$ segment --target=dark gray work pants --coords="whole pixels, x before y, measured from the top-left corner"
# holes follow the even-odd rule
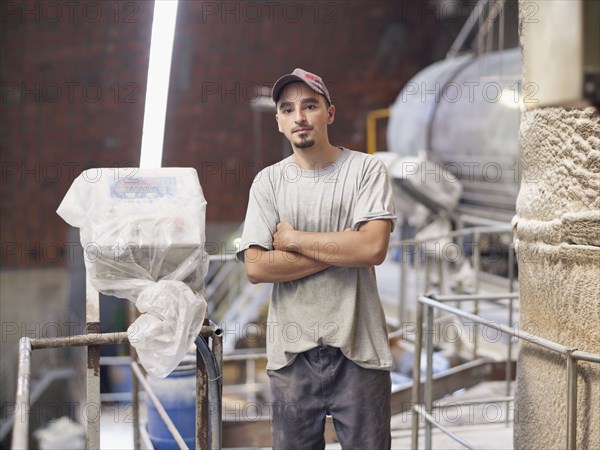
[[[365,369],[346,358],[338,348],[327,346],[320,346],[309,351],[299,354],[291,365],[275,371],[269,370],[273,400],[273,450],[304,450],[321,449],[325,447],[324,433],[326,413],[332,415],[337,437],[343,449],[378,450],[389,450],[391,445],[390,426],[390,398],[391,384],[389,371]]]

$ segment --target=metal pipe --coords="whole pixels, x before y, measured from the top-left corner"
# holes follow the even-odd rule
[[[586,361],[596,363],[600,363],[600,355],[597,353],[593,353],[578,351],[573,351],[571,354],[572,358],[576,360]]]
[[[211,338],[215,335],[222,335],[223,331],[215,324],[211,322],[210,323],[209,325],[203,325],[200,332],[200,335],[206,338]]]
[[[402,253],[400,262],[399,266],[400,270],[399,284],[400,282],[399,291],[398,322],[401,330],[403,326],[403,321],[406,319],[405,314],[405,310],[407,290],[407,266],[408,262],[404,260],[405,256],[404,249],[402,249]]]
[[[553,351],[566,355],[567,361],[567,406],[566,410],[567,434],[567,450],[576,450],[577,438],[577,361],[582,360],[596,363],[600,363],[600,355],[569,348],[535,335],[522,332],[520,329],[496,323],[434,300],[435,295],[431,295],[419,297],[417,303],[417,335],[418,339],[415,343],[415,362],[413,376],[413,388],[412,397],[413,401],[412,448],[418,449],[418,433],[419,425],[417,421],[422,415],[425,419],[426,431],[426,447],[431,449],[431,425],[435,426],[464,446],[470,448],[468,444],[438,423],[430,413],[432,409],[443,408],[444,404],[431,405],[429,397],[430,393],[429,381],[431,377],[430,368],[432,364],[430,357],[432,348],[433,330],[433,308],[435,307],[463,318],[469,319],[479,324],[483,324],[495,329],[517,337]],[[419,396],[420,360],[423,320],[423,309],[427,304],[427,360],[428,364],[425,388],[425,405],[418,404]],[[458,404],[467,404],[488,403],[494,401],[489,399],[462,402]],[[507,417],[508,415],[508,403],[515,400],[511,397],[508,396],[494,400],[500,402],[507,402]],[[446,301],[455,301],[451,296],[444,296]],[[512,308],[512,297],[508,307]]]
[[[242,354],[231,354],[223,355],[223,361],[240,361],[248,359],[266,359],[267,357],[266,353],[244,353]]]
[[[245,364],[246,378],[246,384],[255,385],[256,381],[255,364],[255,360],[251,359],[247,359]],[[253,391],[248,390],[247,393],[246,400],[250,403],[256,403],[256,390],[251,390]]]
[[[508,249],[508,268],[509,288],[509,292],[514,292],[515,272],[514,268],[515,256],[515,249],[514,245],[510,245]]]
[[[437,260],[438,271],[439,285],[439,289],[440,293],[444,294],[447,293],[445,282],[444,271],[444,258],[442,257],[438,262]]]
[[[491,35],[490,31],[493,29],[494,23],[499,14],[503,11],[504,7],[505,0],[496,0],[494,3],[492,8],[488,8],[488,13],[477,34],[482,34],[485,38],[489,40],[488,32]],[[491,44],[488,44],[487,52],[491,52]]]
[[[447,302],[458,302],[478,300],[488,301],[508,299],[519,299],[519,293],[486,294],[465,294],[445,295],[441,295],[434,293],[427,295],[435,301],[442,303]]]
[[[31,339],[31,345],[32,349],[57,348],[71,346],[93,346],[109,344],[116,344],[128,341],[127,332],[118,332],[113,333],[93,333],[82,335],[77,335],[61,337],[41,338]]]
[[[212,348],[215,359],[217,366],[218,373],[223,373],[223,332],[220,330],[219,334],[215,334],[212,339]],[[262,357],[266,358],[266,354]]]
[[[490,327],[496,329],[525,340],[562,354],[566,354],[568,350],[566,347],[533,334],[525,332],[519,329],[515,329],[502,324],[497,323],[463,311],[433,300],[425,296],[423,296],[418,299],[419,302],[436,307],[459,316]]]
[[[401,330],[403,326],[403,323],[406,319],[406,307],[408,268],[410,261],[406,253],[406,248],[403,244],[400,248],[400,262],[399,267],[400,271],[399,284],[400,282],[399,291],[399,306],[398,315],[399,313],[398,322]],[[409,233],[409,224],[405,214],[403,215],[401,229],[400,228],[401,235],[401,239],[406,239]]]
[[[457,37],[452,44],[447,54],[446,58],[451,58],[457,56],[461,51],[462,47],[465,43],[472,30],[477,22],[477,18],[483,13],[485,5],[488,0],[479,0],[471,12],[467,20],[466,20]]]
[[[223,333],[221,329],[217,329],[213,335],[212,340],[212,350],[215,360],[217,368],[218,373],[221,374],[223,373]],[[219,436],[222,436],[222,421],[219,415],[218,425],[213,425],[218,427],[217,433],[218,431]],[[219,384],[219,404],[221,405],[222,396],[223,390],[223,385],[222,380]]]
[[[16,406],[21,408],[22,414],[21,420],[16,420],[14,425],[12,449],[25,449],[29,448],[28,442],[29,414],[28,414],[30,398],[31,353],[34,349],[53,348],[60,348],[70,346],[89,346],[96,347],[102,344],[113,344],[127,341],[127,333],[94,333],[90,334],[51,338],[43,338],[31,339],[23,336],[19,342],[19,357],[16,402]],[[91,435],[86,433],[86,442],[88,446],[99,438],[99,423],[100,417],[99,395],[94,404],[98,406],[98,417],[91,419],[95,421]],[[92,374],[99,371],[92,368],[88,368],[94,379],[100,375]],[[86,384],[91,383],[88,379]]]
[[[429,292],[430,288],[431,278],[430,272],[431,270],[431,260],[425,251],[424,274],[424,292]]]
[[[73,368],[55,369],[49,368],[44,368],[42,377],[36,381],[35,385],[30,385],[29,401],[29,405],[33,405],[52,384],[57,381],[71,379],[77,373]],[[17,418],[19,409],[15,409],[11,415],[2,418],[0,430],[0,441],[3,441],[6,436],[13,430],[14,423]],[[18,345],[15,358],[18,362]],[[16,383],[18,376],[14,378],[14,383]],[[15,402],[15,407],[18,405]]]
[[[420,395],[421,379],[420,381],[421,367],[422,339],[423,333],[423,313],[424,307],[421,302],[417,302],[416,307],[416,331],[414,352],[413,373],[412,400],[412,425],[411,448],[414,450],[418,450],[419,417],[418,406],[420,399]]]
[[[505,376],[506,382],[505,391],[505,395],[508,396],[510,395],[512,375],[512,351],[513,337],[509,336],[508,340],[507,351],[507,359],[505,367]],[[512,327],[513,323],[513,299],[510,299],[509,302],[508,325]],[[506,412],[505,422],[506,426],[509,426],[509,406],[507,401],[506,408],[507,414]]]
[[[131,366],[134,374],[143,386],[148,396],[156,408],[159,414],[163,420],[165,425],[172,435],[180,449],[188,449],[187,445],[166,411],[150,385],[147,381],[138,363],[132,361]]]
[[[426,369],[426,377],[424,393],[424,400],[426,412],[431,415],[433,402],[433,343],[435,330],[434,329],[433,319],[434,312],[432,306],[428,306],[426,312],[426,321],[427,323],[425,335],[427,364]],[[425,425],[425,449],[431,449],[432,429],[431,424],[428,420]]]
[[[93,341],[85,344],[86,348],[87,365],[86,370],[86,413],[82,417],[86,426],[86,431],[85,442],[87,450],[94,450],[100,448],[100,417],[101,413],[100,396],[100,347],[98,342]],[[85,329],[87,335],[100,335],[100,330],[99,293],[92,284],[90,278],[86,276],[86,322]],[[97,408],[97,416],[90,415],[90,406]]]
[[[29,413],[31,362],[31,353],[32,349],[30,339],[26,337],[22,337],[19,342],[19,352],[18,375],[16,397],[16,409],[20,408],[21,414],[21,420],[15,420],[12,438],[12,450],[27,450],[29,447],[28,443],[29,423]]]
[[[132,420],[133,424],[134,440],[134,449],[139,450],[141,447],[141,436],[139,414],[139,382],[136,376],[132,376],[131,384],[132,394]]]
[[[423,410],[422,405],[416,405],[414,409],[417,409],[419,414],[423,416],[427,424],[433,425],[454,440],[459,443],[466,448],[473,450],[474,448],[464,440],[460,437],[446,428],[436,421],[434,417],[430,414]],[[426,447],[427,449],[431,449],[431,447]]]
[[[567,450],[576,450],[577,436],[577,363],[572,356],[573,349],[568,351],[566,355],[567,359],[567,409],[566,413],[567,429]]]
[[[422,272],[422,264],[421,257],[422,257],[420,248],[417,246],[414,248],[416,249],[413,258],[413,270],[415,282],[415,292],[425,292],[425,290],[419,288],[421,282]]]
[[[502,2],[502,8],[499,14],[498,40],[498,52],[502,52],[504,50],[505,32],[505,15],[504,0]],[[501,64],[500,69],[500,75],[503,76],[502,70],[503,68]]]
[[[220,391],[221,393],[221,374],[217,370],[217,365],[214,356],[203,339],[198,336],[195,341],[198,350],[204,362],[207,372],[209,409],[209,416],[210,448],[213,450],[218,450],[222,449],[221,434],[222,409]]]
[[[205,362],[200,352],[199,347],[196,350],[196,449],[201,450],[208,450],[209,446],[209,440],[208,409],[210,405],[208,403],[208,380]]]
[[[366,123],[367,145],[367,152],[371,154],[375,153],[377,148],[377,144],[376,121],[379,119],[386,118],[390,116],[390,108],[379,109],[370,111],[367,115]]]
[[[137,362],[137,352],[135,348],[128,343],[127,347],[128,347],[130,359],[129,363],[130,367],[132,403],[132,420],[133,430],[134,450],[140,450],[142,446],[140,425],[139,392],[140,387],[138,379],[133,374],[133,370],[130,365],[131,361]],[[138,312],[134,302],[129,302],[129,306],[127,310],[127,319],[129,323],[133,323],[138,318]]]
[[[447,406],[459,406],[476,405],[490,403],[510,402],[514,401],[514,397],[506,396],[508,397],[495,397],[477,400],[452,401],[443,403],[441,402],[436,403],[433,405],[433,409],[438,409],[443,408]]]
[[[483,12],[477,17],[478,27],[478,31],[476,35],[477,41],[477,47],[476,52],[477,56],[481,55],[482,54],[483,42],[484,34],[481,32],[484,20],[483,17]],[[484,3],[488,4],[487,0]]]
[[[507,359],[505,369],[505,376],[506,380],[505,393],[506,397],[510,395],[512,374],[512,355],[513,337],[509,336],[507,347]],[[510,245],[508,249],[508,266],[509,288],[509,292],[513,293],[514,291],[515,272],[514,268],[515,250],[514,245]],[[508,326],[513,327],[513,316],[514,302],[512,298],[509,299],[508,320]],[[506,408],[505,424],[508,428],[510,424],[509,411],[509,404],[507,401]],[[503,44],[504,20],[504,8],[501,13],[501,30],[502,42]]]
[[[415,240],[416,239],[403,240],[395,242],[391,242],[388,247],[391,248],[396,248],[401,246],[404,244],[409,244],[414,245],[423,244],[429,242],[436,242],[442,239],[458,237],[478,232],[482,234],[506,232],[512,232],[512,227],[509,223],[505,225],[489,226],[481,226],[464,228],[462,229],[453,231],[440,236],[437,236],[425,239]]]
[[[209,260],[210,262],[215,261],[221,261],[236,260],[237,258],[236,254],[234,253],[222,253],[224,254],[219,254],[209,255]]]
[[[477,244],[473,254],[473,265],[475,273],[475,294],[479,293],[480,287],[479,277],[481,270],[481,249],[480,244],[481,236],[480,232],[476,231],[473,234],[473,244]],[[479,328],[478,323],[475,322],[473,332],[473,359],[477,359],[478,352],[479,338]],[[476,298],[474,302],[473,313],[475,316],[479,315],[479,302]]]

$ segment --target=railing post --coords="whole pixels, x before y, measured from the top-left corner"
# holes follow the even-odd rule
[[[407,285],[407,267],[410,262],[407,258],[404,242],[407,239],[409,227],[407,218],[403,216],[401,230],[401,238],[400,240],[401,244],[399,248],[400,252],[400,259],[399,263],[400,269],[400,275],[399,280],[400,284],[399,289],[400,296],[399,300],[398,321],[401,330],[403,327],[403,322],[406,321],[406,307]]]
[[[131,378],[132,400],[132,416],[134,439],[134,450],[141,450],[141,435],[140,431],[139,410],[139,382],[136,376],[132,374]]]
[[[577,428],[577,362],[573,357],[571,353],[577,349],[571,349],[566,352],[567,364],[567,414],[566,418],[567,424],[567,450],[576,450],[577,434],[576,426]]]
[[[19,342],[19,351],[18,374],[16,398],[15,418],[12,439],[12,450],[25,450],[29,448],[28,441],[29,428],[30,390],[31,358],[31,346],[30,339],[26,337],[22,337]],[[21,421],[16,417],[16,413],[21,412]]]
[[[213,332],[211,340],[212,350],[216,363],[218,374],[223,375],[223,334],[220,330]],[[218,421],[219,425],[218,429],[212,429],[216,421],[212,421],[211,432],[214,434],[218,433],[219,438],[218,441],[222,443],[222,417],[218,417]],[[219,405],[211,405],[211,414],[216,414],[221,415],[221,408],[216,407]],[[219,393],[218,397],[222,403],[223,382],[222,381],[219,385]]]
[[[399,264],[400,271],[399,282],[399,295],[398,316],[398,320],[399,328],[402,329],[403,325],[403,321],[405,321],[406,288],[407,276],[407,269],[406,264],[409,264],[404,261],[405,255],[404,250],[404,246],[402,243],[400,247],[401,254]]]
[[[510,395],[512,376],[512,354],[513,336],[509,335],[508,337],[507,352],[507,359],[505,369],[505,380],[506,378],[505,394],[508,398]],[[513,310],[514,306],[513,302],[513,298],[509,298],[509,305],[508,324],[509,328],[513,326]],[[505,423],[508,427],[510,423],[509,416],[509,403],[507,400],[506,405],[506,412]]]
[[[86,424],[86,450],[95,450],[100,448],[100,417],[101,413],[100,392],[100,345],[90,345],[86,347],[87,364],[86,375],[86,402],[85,409],[82,416]],[[93,287],[88,275],[86,278],[86,334],[91,334],[100,333],[99,292]],[[88,412],[95,410],[97,407],[97,416],[95,417]]]
[[[423,326],[423,305],[417,298],[416,309],[416,330],[414,354],[413,369],[412,403],[412,425],[411,448],[414,450],[418,450],[418,444],[419,424],[420,416],[417,410],[417,406],[420,402],[421,372],[421,358],[422,348]]]
[[[139,380],[133,373],[133,368],[130,363],[131,379],[132,405],[132,413],[134,448],[136,450],[141,450],[141,437],[139,415]],[[128,322],[133,323],[136,319],[137,313],[137,309],[134,302],[128,302]],[[130,357],[132,362],[137,362],[137,353],[134,347],[128,343]]]
[[[247,394],[246,398],[249,403],[256,403],[256,393],[255,389],[256,377],[255,359],[247,359],[246,362],[246,369],[245,367],[246,375]],[[250,383],[252,386],[251,390],[249,387]]]
[[[475,274],[475,293],[479,293],[480,288],[479,284],[479,277],[481,268],[481,264],[480,259],[481,253],[480,242],[481,236],[479,231],[476,231],[473,235],[473,244],[476,244],[474,249],[473,256],[473,263]],[[479,329],[479,324],[474,322],[473,327],[473,360],[477,359],[478,355]],[[473,315],[479,315],[479,300],[475,299],[474,302]]]
[[[427,255],[427,251],[425,248],[424,270],[424,292],[430,292],[431,276],[431,260],[428,254]]]
[[[196,349],[196,449],[201,450],[209,450],[208,408],[211,406],[208,403],[208,383],[207,370],[205,366],[204,361],[198,349]],[[200,339],[204,339],[202,336]]]
[[[432,386],[433,378],[433,343],[435,330],[434,329],[434,314],[433,307],[428,305],[427,307],[426,318],[427,323],[425,336],[426,344],[427,361],[424,400],[426,412],[431,415],[433,410],[433,390]],[[430,421],[426,421],[425,426],[425,449],[431,449],[432,445],[431,441],[432,437],[432,425]]]

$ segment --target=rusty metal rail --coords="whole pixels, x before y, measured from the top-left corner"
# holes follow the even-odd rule
[[[204,450],[221,450],[221,397],[222,393],[221,378],[223,357],[222,352],[222,330],[213,324],[202,326],[200,336],[195,343],[199,346],[209,338],[212,342],[212,351],[207,347],[198,349],[197,362],[196,448]],[[78,346],[97,347],[101,345],[124,343],[128,341],[126,331],[117,333],[95,333],[62,337],[33,339],[26,337],[20,338],[19,347],[18,374],[15,410],[23,412],[20,420],[15,420],[12,437],[12,450],[25,450],[29,448],[29,418],[30,398],[31,354],[33,350],[40,349]],[[135,360],[131,364],[136,383],[132,384],[134,404],[134,444],[136,449],[140,448],[139,429],[139,408],[137,390],[137,380],[141,383],[180,448],[187,449],[183,439],[149,384],[142,370]],[[86,437],[86,446],[91,449],[90,442],[99,442],[98,436]],[[99,419],[94,431],[99,433]],[[206,378],[207,371],[211,378]],[[199,380],[206,380],[202,385]],[[209,383],[214,387],[209,390]]]

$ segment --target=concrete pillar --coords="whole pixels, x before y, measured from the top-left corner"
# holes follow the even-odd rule
[[[517,214],[514,221],[521,297],[520,327],[542,337],[581,351],[600,353],[600,116],[597,109],[538,108],[522,113],[520,137],[522,180],[516,207]],[[514,442],[517,449],[551,449],[566,448],[566,414],[567,378],[565,357],[522,340],[518,361],[514,433]],[[600,448],[600,364],[580,362],[577,377],[577,448],[585,449]],[[527,41],[522,45],[527,52]]]

